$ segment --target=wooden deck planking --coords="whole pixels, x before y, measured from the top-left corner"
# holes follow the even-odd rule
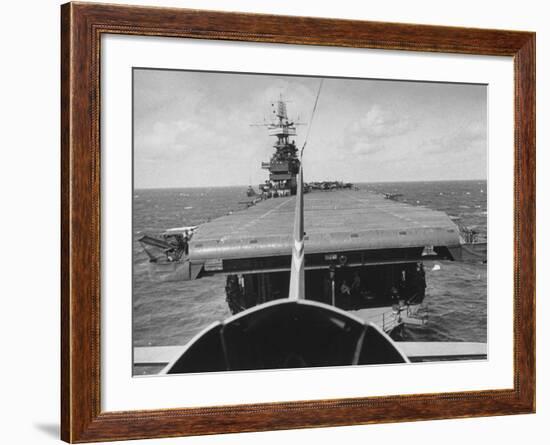
[[[459,229],[444,212],[385,199],[383,196],[365,191],[328,191],[305,194],[304,211],[306,238],[306,252],[363,249],[378,249],[433,245],[459,245]],[[292,242],[292,233],[295,197],[285,197],[262,201],[252,207],[223,216],[200,226],[190,244],[190,258],[197,261],[206,258],[240,258],[286,254],[290,253]]]

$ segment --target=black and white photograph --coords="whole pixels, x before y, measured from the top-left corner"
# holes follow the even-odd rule
[[[475,84],[257,73],[194,71],[134,67],[133,71],[132,322],[133,376],[347,366],[390,365],[426,362],[487,360],[487,84]]]

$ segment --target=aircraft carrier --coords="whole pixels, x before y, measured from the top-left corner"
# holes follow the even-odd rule
[[[411,308],[417,308],[424,299],[426,285],[423,261],[429,259],[450,260],[483,259],[483,246],[468,247],[459,228],[446,213],[400,202],[396,197],[359,190],[350,183],[329,181],[304,186],[305,264],[306,298],[325,303],[372,318],[388,332],[401,325],[408,313],[410,321],[414,319]],[[226,276],[226,297],[231,313],[236,313],[265,302],[287,297],[293,244],[292,227],[296,196],[297,176],[300,166],[299,151],[294,141],[297,124],[288,117],[286,104],[282,97],[272,103],[274,118],[270,123],[258,124],[267,127],[268,135],[275,138],[273,157],[261,167],[269,171],[269,177],[255,191],[251,186],[247,191],[248,207],[197,226],[168,229],[160,238],[144,236],[140,240],[150,259],[150,265],[155,275],[162,280],[199,280],[203,277],[218,274]]]

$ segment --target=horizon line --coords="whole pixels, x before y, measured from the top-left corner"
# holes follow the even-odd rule
[[[352,182],[352,184],[375,184],[398,183],[419,183],[442,182],[464,182],[483,181],[487,181],[487,178],[475,178],[471,179],[447,179],[425,180],[396,181],[394,180],[372,181],[366,181],[354,182],[337,179],[308,181],[311,182],[334,182],[336,181],[345,183],[348,182]],[[247,188],[253,184],[228,184],[226,185],[204,185],[182,186],[168,186],[146,187],[133,187],[133,190],[151,190],[174,189],[187,189],[210,188],[239,187]]]

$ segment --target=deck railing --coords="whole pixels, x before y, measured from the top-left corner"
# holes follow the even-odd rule
[[[392,310],[382,313],[381,318],[381,323],[377,323],[374,320],[373,322],[381,327],[383,331],[388,333],[390,332],[402,323],[399,311]]]

